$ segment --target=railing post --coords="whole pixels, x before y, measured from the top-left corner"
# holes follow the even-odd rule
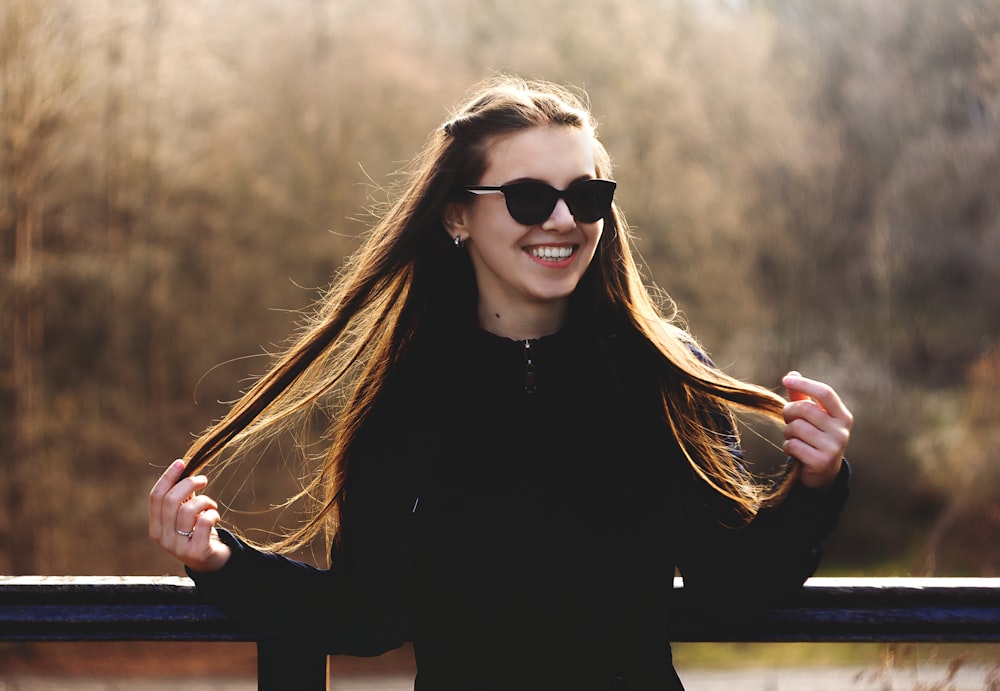
[[[275,641],[262,640],[257,643],[258,659],[257,663],[258,681],[258,691],[285,691],[292,689],[299,691],[329,691],[329,660],[328,656],[313,652],[304,651]]]

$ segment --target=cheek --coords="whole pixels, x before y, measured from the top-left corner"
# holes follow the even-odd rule
[[[587,262],[588,267],[596,263],[600,262],[600,255],[610,253],[614,254],[613,241],[614,237],[612,232],[611,236],[604,233],[604,222],[601,221],[593,225],[593,228],[588,230],[586,236],[590,245],[590,255]]]
[[[591,244],[596,248],[602,243],[604,226],[605,222],[602,220],[592,224],[589,224],[585,232],[585,234]]]
[[[469,217],[467,226],[470,236],[483,245],[490,245],[497,246],[505,244],[511,244],[523,236],[524,228],[511,219],[505,205],[496,203],[493,208],[486,208],[486,204],[482,204],[477,213]],[[495,200],[483,200],[486,201],[501,201],[502,197]]]

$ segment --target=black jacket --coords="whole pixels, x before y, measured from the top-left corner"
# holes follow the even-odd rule
[[[847,494],[847,466],[832,488],[818,492],[799,487],[779,508],[761,513],[748,527],[732,528],[738,518],[693,476],[658,408],[658,378],[664,375],[644,340],[626,331],[600,336],[573,329],[527,343],[510,341],[476,329],[443,333],[416,346],[391,381],[361,433],[345,486],[341,534],[327,571],[251,549],[226,532],[222,537],[233,547],[233,557],[219,573],[193,576],[201,593],[233,617],[303,647],[333,654],[376,655],[412,640],[417,660],[417,691],[496,689],[628,689],[632,691],[679,689],[666,634],[675,567],[711,617],[743,617],[798,589],[818,564],[820,542],[834,525]]]

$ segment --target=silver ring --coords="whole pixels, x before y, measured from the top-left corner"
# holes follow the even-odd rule
[[[192,539],[194,535],[194,531],[184,531],[177,529],[176,531],[178,534],[183,536],[190,540]]]

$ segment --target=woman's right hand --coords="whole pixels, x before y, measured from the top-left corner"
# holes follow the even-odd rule
[[[209,496],[197,494],[207,486],[206,476],[193,476],[179,480],[185,466],[183,460],[176,460],[167,469],[152,488],[149,500],[149,536],[167,552],[178,559],[195,572],[207,573],[219,570],[227,563],[232,554],[230,547],[219,539],[216,527],[221,519],[216,502]]]

